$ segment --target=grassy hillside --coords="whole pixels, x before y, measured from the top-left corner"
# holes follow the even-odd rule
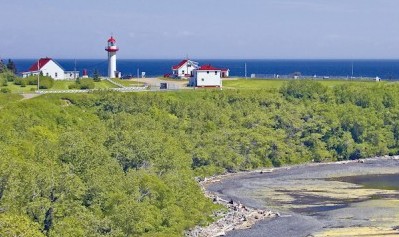
[[[350,83],[330,87],[314,81],[290,81],[273,90],[212,90],[184,91],[157,93],[101,93],[58,95],[45,95],[29,100],[21,101],[17,98],[3,99],[0,117],[0,225],[0,236],[24,234],[30,236],[181,236],[186,228],[212,221],[211,214],[217,207],[204,197],[194,178],[228,172],[289,164],[354,159],[373,156],[399,153],[399,85],[383,83]]]

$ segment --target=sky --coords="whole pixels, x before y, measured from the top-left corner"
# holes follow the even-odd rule
[[[0,58],[11,58],[16,59],[46,57],[73,59],[99,59],[107,57],[105,46],[111,34],[116,38],[119,47],[118,58],[131,59],[176,59],[188,57],[199,59],[399,59],[399,27],[398,0],[198,0],[107,0],[0,0],[0,9],[2,21],[0,29]]]

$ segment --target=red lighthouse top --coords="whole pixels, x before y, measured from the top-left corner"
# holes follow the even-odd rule
[[[115,52],[119,50],[119,49],[116,45],[116,41],[113,37],[112,35],[108,40],[107,43],[108,41],[108,45],[105,49],[106,51],[111,52]]]
[[[112,42],[115,43],[116,41],[113,37],[112,35],[110,39],[108,39],[108,43]]]

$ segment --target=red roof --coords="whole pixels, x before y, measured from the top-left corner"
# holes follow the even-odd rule
[[[176,70],[180,68],[186,63],[188,62],[187,58],[186,60],[181,61],[179,64],[172,67],[173,70]]]
[[[37,61],[39,62],[34,63],[29,69],[28,71],[32,72],[33,71],[38,71],[45,66],[48,62],[52,60],[51,58],[41,58]]]
[[[204,65],[199,68],[198,70],[207,71],[213,70],[217,70],[221,71],[221,69],[213,67],[212,65],[208,64],[209,65]]]
[[[116,41],[113,37],[112,35],[110,39],[108,39],[108,42],[112,42],[115,43]]]

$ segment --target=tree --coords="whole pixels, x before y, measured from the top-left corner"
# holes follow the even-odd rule
[[[1,58],[0,61],[0,73],[2,73],[6,71],[7,69],[5,65],[4,64],[3,60]]]
[[[96,82],[99,82],[101,80],[98,69],[95,69],[93,76],[93,80]]]
[[[9,70],[15,74],[17,73],[17,69],[14,63],[11,59],[9,59],[7,65],[7,69]]]

